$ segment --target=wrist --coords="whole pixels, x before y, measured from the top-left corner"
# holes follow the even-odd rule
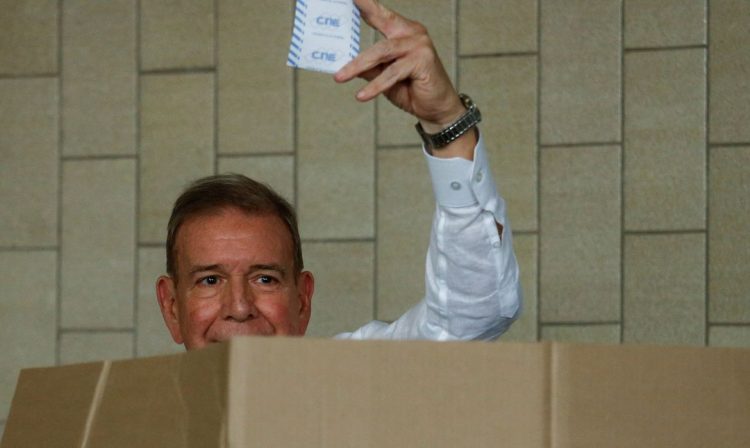
[[[449,122],[445,124],[441,121],[431,123],[438,126],[438,132],[431,132],[425,128],[422,121],[418,122],[416,126],[417,131],[422,138],[425,148],[431,153],[435,150],[443,151],[444,148],[459,140],[465,141],[472,140],[471,138],[462,138],[471,130],[475,140],[476,125],[481,121],[481,113],[469,96],[460,93],[459,98],[461,102],[461,110],[452,112],[451,115],[458,115],[451,122],[451,116],[446,114],[444,120]]]
[[[435,134],[447,128],[462,116],[467,110],[463,103],[457,95],[456,100],[454,104],[444,113],[441,116],[429,121],[427,120],[419,119],[419,121],[426,132],[430,134]]]

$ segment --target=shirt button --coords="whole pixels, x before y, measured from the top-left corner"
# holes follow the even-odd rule
[[[461,185],[459,182],[455,181],[452,181],[450,185],[453,190],[457,190],[456,191],[461,189]]]
[[[501,246],[501,242],[499,241],[497,241],[492,244],[492,246],[495,248],[500,248]]]
[[[476,183],[480,183],[481,182],[483,178],[483,174],[482,170],[480,170],[475,174],[474,179]]]

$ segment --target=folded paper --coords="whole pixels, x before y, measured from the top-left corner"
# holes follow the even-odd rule
[[[287,65],[304,69],[329,73],[334,73],[359,54],[360,45],[360,13],[351,0],[296,0],[295,13]]]

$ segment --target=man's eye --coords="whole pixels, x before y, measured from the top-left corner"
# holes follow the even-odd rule
[[[202,278],[199,283],[202,285],[207,286],[213,286],[218,284],[219,280],[217,276],[213,275],[209,276],[207,276]]]
[[[258,282],[264,285],[270,285],[275,284],[277,280],[273,277],[269,275],[262,275],[258,277]]]

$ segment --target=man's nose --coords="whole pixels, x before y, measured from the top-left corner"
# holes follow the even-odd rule
[[[246,280],[238,278],[230,280],[224,300],[224,308],[223,313],[225,319],[241,322],[258,317],[258,311],[255,305],[255,299],[250,286]]]

